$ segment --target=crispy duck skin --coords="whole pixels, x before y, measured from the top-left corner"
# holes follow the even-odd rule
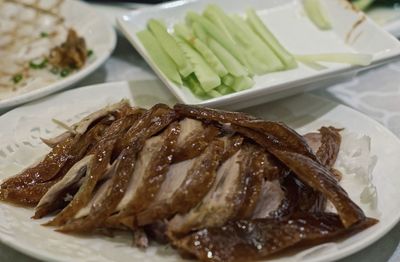
[[[7,180],[0,186],[0,200],[11,202],[20,205],[32,206],[38,204],[40,200],[48,190],[66,174],[71,167],[83,157],[90,146],[104,129],[106,128],[106,125],[100,122],[85,134],[77,138],[69,138],[65,142],[70,141],[72,142],[67,151],[58,149],[63,147],[64,142],[53,148],[49,154],[38,164],[23,171],[22,173]],[[53,209],[49,209],[51,213]],[[52,163],[53,160],[57,163]]]
[[[261,195],[261,191],[264,180],[265,165],[267,165],[267,156],[262,148],[257,148],[257,150],[253,152],[247,163],[245,163],[246,167],[243,171],[246,173],[245,184],[246,185],[244,198],[243,203],[238,212],[235,219],[244,219],[251,218],[258,201]]]
[[[99,180],[103,177],[110,162],[112,151],[116,142],[117,137],[131,126],[132,126],[137,119],[136,115],[124,117],[113,122],[104,132],[102,137],[90,151],[88,155],[93,156],[90,167],[87,171],[85,179],[71,202],[51,221],[46,225],[55,226],[59,226],[65,224],[69,219],[73,218],[75,214],[89,202],[96,185]]]
[[[130,184],[133,182],[134,191],[129,187],[124,197],[119,204],[122,205],[120,212],[108,219],[111,223],[120,223],[125,225],[129,228],[135,228],[136,226],[135,215],[148,206],[155,198],[164,180],[169,167],[171,163],[178,136],[179,136],[180,130],[179,124],[176,121],[166,128],[160,136],[154,137],[146,141],[146,143],[152,140],[154,144],[149,146],[156,150],[148,159],[148,165],[142,166],[136,163],[136,167],[140,169],[141,176],[135,180],[135,176],[139,176],[138,172],[134,172],[133,176],[131,179]],[[145,163],[146,159],[138,159]],[[126,203],[124,201],[126,197]],[[131,189],[132,192],[128,191]]]
[[[268,139],[268,137],[256,131],[245,127],[233,126],[232,128],[243,135],[251,139],[268,150],[272,154],[295,173],[300,180],[312,188],[320,192],[331,201],[337,210],[342,220],[343,224],[347,227],[365,218],[363,211],[349,198],[347,194],[339,184],[330,170],[317,161],[305,155],[288,151],[282,151],[279,146],[278,148],[274,147]]]
[[[168,235],[183,235],[191,231],[206,227],[223,225],[227,221],[234,219],[241,207],[246,196],[246,179],[248,174],[245,171],[250,160],[252,153],[257,150],[254,145],[246,144],[221,165],[217,172],[216,178],[213,186],[199,204],[186,213],[177,215],[168,223]]]
[[[193,255],[201,261],[230,262],[241,261],[258,260],[263,259],[292,247],[315,245],[320,244],[334,240],[338,238],[351,235],[374,225],[377,221],[369,218],[362,220],[348,228],[343,226],[340,219],[336,214],[326,213],[308,213],[304,214],[299,214],[289,219],[271,219],[241,220],[228,223],[222,227],[208,228],[198,231],[180,239],[174,239],[173,243],[179,250]]]
[[[226,111],[219,110],[199,107],[190,105],[178,104],[173,107],[174,109],[180,116],[189,117],[205,121],[215,121],[221,123],[237,125],[241,127],[246,127],[259,132],[263,134],[268,139],[265,139],[269,146],[283,150],[287,150],[303,154],[315,160],[317,160],[311,149],[302,137],[296,132],[282,123],[258,119],[249,115],[243,113]]]
[[[188,139],[180,146],[178,146],[176,151],[174,152],[173,161],[175,163],[191,159],[200,155],[209,144],[219,133],[219,129],[215,127],[210,125],[205,128],[204,131],[199,134],[194,134]]]
[[[161,104],[157,104],[152,108],[143,114],[143,115],[127,132],[125,138],[130,141],[121,142],[126,146],[115,161],[118,161],[115,173],[111,178],[112,184],[102,200],[98,205],[92,207],[90,214],[87,217],[75,220],[59,228],[58,231],[65,232],[77,232],[84,233],[91,232],[104,223],[107,218],[112,214],[125,193],[130,179],[134,170],[137,154],[142,148],[146,140],[162,130],[172,122],[176,120],[176,115],[174,111],[170,109],[165,105]]]
[[[378,223],[375,219],[367,218],[361,209],[349,197],[339,184],[340,178],[333,167],[338,156],[341,142],[340,130],[333,127],[322,127],[318,133],[309,133],[303,137],[282,123],[261,120],[242,113],[229,112],[178,104],[172,109],[163,104],[157,104],[148,110],[131,107],[126,100],[95,112],[68,128],[66,133],[44,141],[51,147],[50,153],[40,162],[0,184],[0,200],[27,206],[37,205],[34,219],[59,212],[47,225],[54,226],[59,232],[85,234],[119,229],[132,231],[135,246],[145,248],[153,240],[163,243],[170,243],[184,255],[189,255],[203,261],[237,261],[260,260],[290,249],[323,243],[356,233]],[[329,199],[339,214],[326,213],[326,204]]]
[[[214,182],[216,169],[218,167],[223,151],[223,146],[222,141],[216,140],[212,142],[198,158],[193,166],[188,171],[185,178],[177,191],[169,198],[154,205],[150,205],[150,207],[137,215],[138,225],[142,226],[154,223],[158,220],[168,219],[173,215],[177,213],[184,213],[188,211],[202,200],[205,195],[211,187]]]

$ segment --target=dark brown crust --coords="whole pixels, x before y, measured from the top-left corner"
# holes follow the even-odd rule
[[[0,200],[6,201],[20,205],[25,205],[29,206],[36,205],[47,191],[52,186],[62,178],[74,164],[82,158],[90,147],[96,142],[96,137],[102,133],[106,127],[101,121],[98,124],[82,136],[65,140],[65,144],[68,140],[73,142],[68,150],[54,151],[59,147],[64,147],[62,142],[51,150],[44,160],[34,167],[26,169],[24,172],[17,176],[11,178],[2,184],[1,187],[6,187],[0,189]],[[49,165],[52,156],[59,164],[59,166]],[[48,211],[41,210],[40,213],[47,214],[52,211],[51,206],[47,206]]]
[[[184,147],[180,148],[177,148],[174,154],[173,159],[173,163],[177,163],[183,161],[194,158],[200,155],[213,139],[220,133],[219,129],[214,126],[210,125],[207,126],[202,134],[196,134],[188,139],[185,143]]]
[[[264,176],[266,160],[266,155],[263,150],[258,148],[256,151],[254,151],[248,160],[248,163],[245,163],[243,171],[246,173],[245,180],[245,193],[242,206],[239,209],[235,219],[245,219],[251,217],[256,206],[259,198],[261,194],[261,190],[264,180]]]
[[[157,104],[143,115],[127,133],[124,137],[127,141],[121,141],[121,144],[125,147],[117,159],[118,162],[115,173],[111,179],[112,183],[103,200],[98,205],[93,207],[90,213],[87,217],[73,221],[58,229],[60,232],[81,232],[79,233],[91,232],[104,223],[104,222],[114,211],[119,202],[122,198],[127,188],[129,181],[134,169],[137,154],[142,148],[147,138],[148,138],[159,132],[176,119],[176,114],[165,105]]]
[[[230,222],[222,227],[204,229],[194,233],[181,239],[174,239],[173,243],[176,247],[184,252],[191,254],[201,261],[229,262],[240,261],[257,260],[264,259],[272,255],[292,247],[315,245],[320,244],[334,240],[340,237],[349,236],[374,225],[377,221],[369,218],[361,221],[349,228],[345,228],[342,224],[340,219],[337,215],[328,213],[320,213],[318,214],[300,214],[290,219],[263,219],[251,221],[241,220],[243,221]]]
[[[321,145],[318,150],[316,154],[316,155],[322,164],[328,167],[333,167],[336,161],[339,152],[341,141],[341,136],[339,132],[342,129],[337,129],[333,127],[321,127],[320,130],[319,130],[322,136],[321,143]]]
[[[135,217],[134,216],[145,208],[153,201],[165,179],[165,176],[171,163],[173,154],[180,131],[180,127],[176,121],[166,129],[162,135],[163,137],[163,142],[158,154],[153,157],[150,162],[150,166],[147,168],[143,183],[138,187],[134,198],[130,200],[130,201],[125,209],[120,211],[117,215],[110,217],[106,223],[109,225],[121,223],[130,228],[136,227]]]
[[[88,171],[83,183],[71,202],[51,221],[45,224],[51,226],[59,226],[65,224],[70,219],[82,208],[89,202],[93,192],[97,183],[103,176],[106,171],[106,169],[110,162],[112,152],[118,136],[133,124],[136,120],[136,116],[128,116],[128,117],[117,120],[106,129],[102,137],[96,145],[87,155],[94,155],[94,159],[90,169]]]
[[[348,227],[357,222],[363,220],[365,216],[362,210],[349,198],[347,194],[334,178],[334,175],[320,163],[305,155],[293,152],[281,150],[279,147],[274,147],[269,138],[260,133],[245,127],[233,126],[233,129],[261,145],[295,173],[299,178],[303,182],[315,190],[320,192],[331,201],[336,208],[341,218],[344,225]]]
[[[173,215],[177,213],[185,213],[201,201],[201,200],[209,190],[214,182],[215,178],[215,172],[220,162],[223,150],[223,143],[219,140],[214,140],[207,148],[188,172],[178,191],[176,192],[166,201],[150,207],[141,213],[138,214],[137,221],[139,226],[150,224],[155,222],[158,220],[168,219]]]
[[[222,123],[237,125],[241,127],[246,127],[261,133],[267,138],[268,145],[272,147],[295,152],[306,155],[312,159],[316,160],[315,156],[310,148],[303,138],[296,132],[282,123],[269,121],[258,119],[243,113],[225,111],[199,107],[195,106],[180,104],[174,106],[175,111],[181,116],[190,117],[200,120],[207,121],[215,121]]]

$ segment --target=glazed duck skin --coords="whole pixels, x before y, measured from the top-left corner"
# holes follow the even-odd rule
[[[47,225],[55,226],[58,232],[84,234],[99,232],[112,232],[116,229],[131,232],[136,247],[145,248],[154,240],[160,243],[170,243],[183,254],[192,256],[202,261],[243,261],[264,259],[292,248],[319,244],[356,233],[375,224],[377,220],[367,218],[361,209],[349,197],[340,184],[340,177],[333,167],[337,159],[341,142],[340,130],[333,127],[322,127],[319,131],[302,136],[282,123],[262,120],[240,113],[222,111],[185,105],[177,105],[172,109],[163,104],[157,104],[148,110],[132,107],[126,101],[95,112],[76,124],[67,128],[67,132],[47,142],[51,148],[51,153],[38,164],[7,180],[0,187],[0,200],[30,206],[37,204],[34,219],[55,213],[54,218]],[[338,214],[326,213],[326,201],[332,202]]]
[[[348,236],[358,232],[375,224],[377,221],[369,218],[361,221],[349,228],[345,228],[342,224],[340,219],[337,215],[329,213],[309,213],[307,214],[300,214],[290,219],[277,219],[241,220],[228,223],[222,227],[208,228],[199,231],[189,235],[181,239],[174,239],[173,244],[182,251],[193,255],[201,261],[230,262],[265,259],[273,254],[283,251],[288,248],[298,246],[316,245],[334,240],[339,237]]]

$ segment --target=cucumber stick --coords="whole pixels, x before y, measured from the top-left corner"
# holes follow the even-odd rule
[[[239,77],[235,79],[234,84],[230,87],[237,92],[240,91],[245,90],[251,88],[254,84],[254,80],[248,77]]]
[[[188,12],[187,14],[188,20],[196,22],[200,24],[208,34],[212,37],[217,41],[237,59],[242,64],[247,66],[247,61],[241,50],[239,46],[238,47],[234,41],[233,41],[228,37],[224,37],[225,33],[207,19],[193,12]]]
[[[181,75],[185,77],[192,73],[193,71],[190,65],[186,59],[185,56],[178,46],[175,40],[167,31],[165,25],[158,21],[154,19],[150,19],[148,23],[148,27],[164,50],[176,64]]]
[[[240,46],[245,50],[246,56],[248,60],[248,64],[252,67],[253,71],[258,74],[264,74],[266,73],[284,69],[284,65],[269,46],[264,43],[253,31],[243,27],[240,23],[241,19],[238,15],[233,18],[227,15],[222,9],[217,6],[213,5],[209,5],[206,9],[204,14],[208,17],[218,17],[222,22],[229,32]],[[259,64],[261,63],[265,65]]]
[[[194,74],[193,73],[191,74],[183,80],[186,87],[187,86],[189,88],[194,95],[202,99],[207,97],[207,95],[205,91],[202,88],[199,82]]]
[[[297,67],[296,59],[281,45],[277,39],[267,27],[261,20],[258,16],[254,10],[250,9],[247,12],[247,23],[249,24],[244,23],[239,20],[238,21],[243,28],[243,29],[251,31],[252,28],[256,34],[271,48],[280,59],[286,67],[287,69],[291,69]]]
[[[176,65],[172,59],[168,55],[161,46],[157,40],[149,30],[144,30],[137,33],[137,36],[144,47],[147,51],[152,60],[157,66],[164,75],[170,80],[182,86],[182,80],[179,73]]]
[[[212,38],[208,38],[208,45],[209,47],[220,60],[224,65],[230,74],[231,74],[238,77],[243,76],[247,76],[248,74],[248,70],[232,55],[225,48]]]
[[[207,33],[199,23],[194,22],[192,25],[192,29],[195,36],[205,43],[206,43],[208,38]]]
[[[228,86],[223,84],[223,85],[218,86],[215,90],[219,92],[222,95],[226,95],[234,92],[234,90]]]
[[[330,23],[326,17],[323,10],[322,9],[321,5],[320,0],[303,0],[303,3],[304,9],[306,13],[310,19],[319,29],[323,30],[327,30],[331,29],[331,27]]]
[[[176,24],[174,27],[175,34],[187,41],[193,48],[201,54],[204,59],[208,64],[218,75],[218,76],[223,77],[228,74],[228,72],[224,65],[223,65],[217,57],[200,39],[196,38],[184,24]]]
[[[205,61],[201,55],[182,39],[176,36],[176,41],[179,47],[183,52],[186,57],[191,64],[193,68],[194,73],[200,83],[202,88],[208,93],[208,92],[221,84],[221,80],[220,78]]]

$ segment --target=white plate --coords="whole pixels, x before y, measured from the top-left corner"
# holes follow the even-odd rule
[[[144,29],[149,19],[154,18],[164,20],[170,30],[175,22],[184,21],[184,17],[188,10],[202,12],[207,4],[212,3],[218,4],[229,13],[242,13],[247,9],[251,7],[255,9],[274,34],[289,51],[296,54],[307,54],[341,52],[353,52],[368,53],[374,56],[373,63],[369,67],[388,62],[400,56],[400,43],[392,36],[383,30],[371,20],[362,13],[354,11],[342,0],[322,1],[326,6],[327,14],[333,26],[333,30],[325,31],[318,30],[311,22],[305,14],[300,0],[281,0],[265,1],[261,0],[241,1],[217,0],[190,0],[173,2],[133,11],[119,18],[118,22],[123,33],[172,92],[180,101],[190,104],[196,104],[233,109],[264,103],[271,100],[325,85],[352,76],[357,72],[368,67],[359,67],[341,64],[326,64],[329,69],[317,71],[300,64],[297,69],[269,74],[255,77],[256,85],[247,90],[204,101],[197,98],[186,88],[179,86],[168,80],[151,60],[147,52],[135,34]]]
[[[56,92],[66,88],[77,82],[90,74],[106,61],[106,59],[110,56],[116,45],[116,34],[114,29],[110,23],[102,15],[98,14],[96,10],[89,5],[83,2],[75,0],[64,1],[61,11],[62,14],[65,18],[66,24],[72,27],[77,31],[79,35],[84,37],[88,48],[94,50],[94,58],[90,60],[81,70],[63,79],[61,79],[46,86],[10,97],[4,99],[0,99],[0,111],[13,107],[18,105]]]
[[[370,136],[372,140],[372,154],[379,158],[373,174],[373,183],[377,186],[378,198],[378,207],[381,214],[379,223],[371,228],[343,241],[324,245],[316,249],[308,250],[294,256],[284,257],[277,261],[329,261],[344,257],[364,248],[384,235],[399,221],[400,207],[395,200],[400,198],[398,169],[400,169],[400,141],[389,131],[373,120],[347,107],[310,95],[302,95],[245,110],[262,118],[277,119],[284,121],[302,133],[315,130],[321,126],[329,124],[339,127],[345,127],[349,131]],[[172,105],[176,100],[162,85],[159,81],[147,80],[128,83],[123,82],[98,85],[64,92],[21,107],[13,110],[0,117],[0,180],[13,175],[37,159],[48,150],[40,141],[39,137],[48,137],[61,131],[51,121],[52,117],[70,123],[76,121],[85,115],[109,103],[118,101],[123,98],[130,98],[135,105],[148,106],[161,101]],[[30,220],[33,209],[26,209],[0,203],[0,240],[17,250],[40,259],[55,261],[97,262],[114,261],[179,261],[177,254],[172,250],[167,250],[163,247],[152,247],[143,252],[131,247],[131,236],[120,236],[113,238],[102,236],[80,237],[58,233],[40,225],[43,221]],[[355,202],[360,203],[360,199],[354,198]]]
[[[379,24],[383,26],[384,29],[396,37],[400,37],[400,8],[398,7],[374,7],[370,9],[372,10],[367,11],[367,13],[370,17],[371,18]]]

